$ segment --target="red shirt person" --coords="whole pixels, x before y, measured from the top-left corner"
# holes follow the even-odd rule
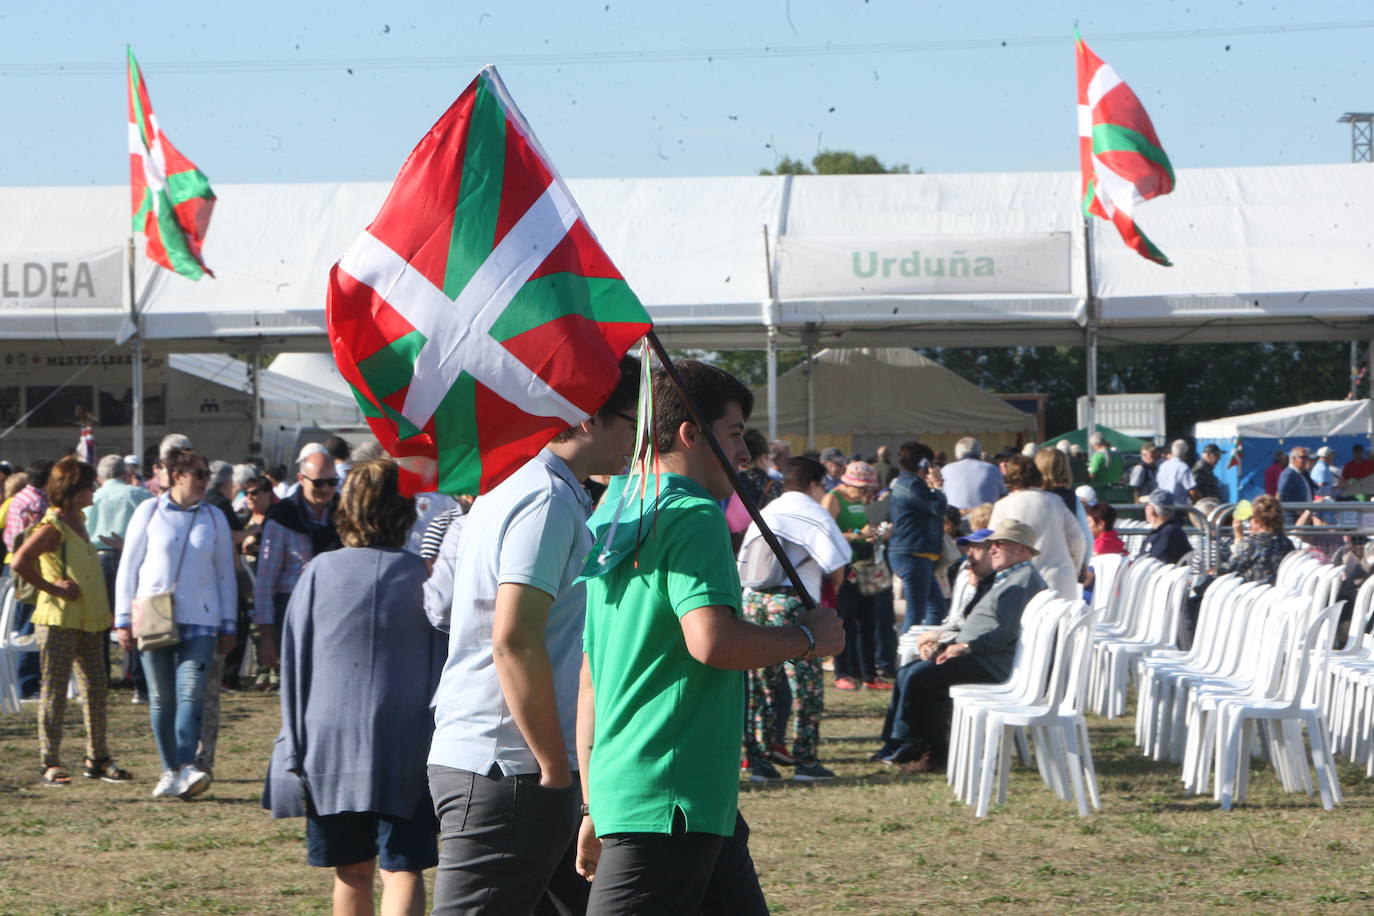
[[[1288,456],[1284,451],[1280,450],[1275,452],[1273,463],[1267,468],[1264,477],[1264,490],[1268,495],[1277,495],[1279,478],[1288,464]]]

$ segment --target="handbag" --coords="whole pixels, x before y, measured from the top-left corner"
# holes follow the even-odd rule
[[[856,560],[850,565],[854,580],[861,595],[870,596],[886,591],[892,587],[892,575],[886,563],[869,560]]]
[[[192,510],[194,516],[188,530],[170,587],[167,591],[133,599],[131,603],[132,617],[132,631],[137,640],[139,651],[148,651],[174,645],[180,641],[179,631],[174,618],[174,595],[180,571],[195,523],[198,519],[198,506]]]

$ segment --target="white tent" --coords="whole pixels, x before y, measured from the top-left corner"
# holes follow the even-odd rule
[[[802,448],[836,446],[846,453],[872,454],[880,444],[895,445],[907,439],[918,438],[936,450],[951,452],[955,441],[964,436],[977,436],[987,451],[1035,435],[1036,418],[1013,407],[937,363],[907,348],[824,349],[810,364],[796,367],[778,377],[776,386],[778,435],[789,440],[798,454]],[[765,404],[771,394],[767,385],[756,392],[756,404]]]

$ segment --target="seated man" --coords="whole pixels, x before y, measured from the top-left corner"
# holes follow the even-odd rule
[[[1157,559],[1163,563],[1174,565],[1193,550],[1181,523],[1174,499],[1169,491],[1158,489],[1151,494],[1145,505],[1145,518],[1153,529],[1141,546],[1139,554]]]
[[[988,551],[970,550],[969,563],[975,574],[993,579],[990,587],[978,589],[973,602],[957,632],[920,644],[921,660],[909,663],[900,670],[883,730],[884,745],[872,759],[902,765],[920,773],[942,768],[948,754],[951,705],[949,686],[970,683],[998,683],[1009,677],[1020,630],[1021,613],[1032,596],[1048,587],[1029,561],[1036,555],[1034,530],[1020,520],[1003,519],[986,539]]]

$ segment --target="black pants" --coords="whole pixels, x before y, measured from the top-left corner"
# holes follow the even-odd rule
[[[672,834],[632,833],[609,834],[603,837],[603,847],[587,908],[588,916],[667,916],[674,914],[713,916],[766,916],[768,910],[748,848],[749,827],[737,812],[734,834],[730,837],[685,831],[681,813],[677,814]]]
[[[835,677],[847,677],[862,681],[871,681],[876,677],[874,644],[876,607],[875,596],[862,595],[856,583],[846,580],[840,587],[837,597],[837,609],[843,623],[846,639],[844,651],[834,659]]]
[[[944,760],[948,753],[952,706],[949,691],[950,686],[972,683],[996,683],[1003,679],[991,675],[975,657],[965,655],[950,659],[940,665],[932,661],[914,661],[903,666],[898,672],[883,731],[883,739],[911,743],[926,742],[936,760]]]
[[[547,789],[539,786],[537,774],[504,777],[496,766],[486,775],[431,764],[428,768],[430,790],[439,824],[439,868],[435,882],[432,915],[449,916],[453,914],[579,916],[585,911],[589,885],[575,870],[575,851],[581,796],[577,775],[566,789]]]

